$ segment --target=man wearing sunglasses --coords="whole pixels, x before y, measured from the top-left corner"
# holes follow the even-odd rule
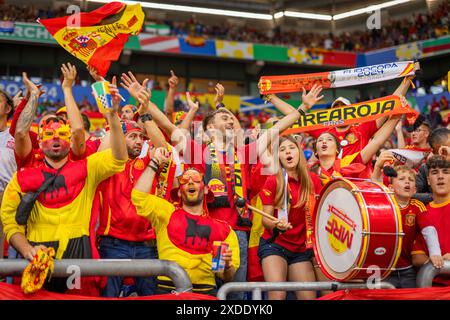
[[[229,247],[223,257],[225,264],[224,270],[216,274],[226,282],[232,281],[240,263],[239,256],[239,246],[236,234],[228,223],[212,218],[209,214],[207,202],[213,200],[213,195],[205,184],[203,175],[197,169],[189,167],[185,169],[182,175],[178,177],[179,187],[172,190],[172,199],[176,205],[162,198],[149,194],[154,178],[168,160],[169,155],[166,149],[158,148],[148,167],[143,172],[133,189],[131,199],[136,208],[139,215],[149,220],[154,228],[156,234],[159,259],[177,262],[187,273],[193,285],[193,292],[214,295],[216,292],[215,273],[211,270],[213,241],[220,241],[228,243]],[[176,288],[168,277],[160,276],[158,280],[158,293],[168,293]]]
[[[4,193],[4,197],[8,201],[3,201],[0,212],[6,239],[25,259],[32,261],[39,248],[53,247],[56,252],[56,259],[73,259],[92,258],[92,251],[90,239],[90,222],[95,190],[99,183],[116,173],[122,171],[125,163],[128,158],[126,146],[118,115],[119,98],[114,79],[110,89],[113,99],[113,108],[105,116],[110,124],[112,148],[104,151],[96,153],[81,161],[73,161],[69,159],[70,140],[71,136],[70,128],[65,120],[57,118],[47,119],[40,133],[40,146],[45,156],[42,163],[36,167],[24,168],[14,174]],[[41,192],[32,206],[31,212],[24,225],[18,223],[16,214],[20,203],[26,193],[37,191],[43,184],[48,185],[47,189]],[[44,287],[48,290],[58,292],[64,292],[68,289],[66,279],[60,278],[52,278]],[[37,99],[37,95],[32,92],[30,100]],[[82,289],[88,289],[82,285]]]

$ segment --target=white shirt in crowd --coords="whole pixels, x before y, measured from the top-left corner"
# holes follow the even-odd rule
[[[3,192],[10,180],[13,174],[17,169],[16,163],[14,155],[14,139],[9,132],[9,128],[7,128],[0,132],[0,192]]]

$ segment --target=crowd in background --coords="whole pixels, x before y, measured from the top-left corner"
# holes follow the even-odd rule
[[[172,21],[166,20],[160,21],[148,19],[148,23],[164,24],[170,27],[170,34],[177,36],[190,36],[246,42],[312,48],[321,48],[327,50],[336,50],[360,52],[394,46],[420,40],[440,37],[449,34],[450,12],[450,3],[448,0],[440,4],[436,10],[428,14],[413,14],[409,17],[398,19],[393,18],[382,22],[381,29],[346,31],[338,34],[313,32],[305,32],[298,28],[294,28],[281,25],[266,30],[247,26],[238,26],[227,23],[216,25],[202,21],[194,15],[187,21]],[[54,9],[50,8],[40,8],[36,6],[27,6],[5,5],[0,7],[0,20],[34,22],[39,18],[43,19],[66,15],[65,8]]]

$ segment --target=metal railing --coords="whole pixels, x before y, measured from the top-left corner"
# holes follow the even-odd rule
[[[432,283],[434,278],[439,275],[445,274],[450,275],[450,261],[444,261],[444,265],[443,267],[439,269],[434,267],[431,262],[429,262],[422,266],[419,271],[417,275],[416,281],[417,287],[423,288],[428,287],[432,287]]]
[[[219,290],[217,296],[218,300],[226,300],[227,295],[231,292],[247,292],[251,291],[253,300],[262,300],[262,291],[319,291],[328,290],[333,291],[349,289],[395,289],[395,286],[386,282],[380,282],[375,284],[361,283],[350,283],[328,282],[231,282],[223,285]]]
[[[130,276],[135,277],[160,276],[165,276],[170,277],[176,288],[176,292],[192,292],[192,283],[186,271],[180,267],[177,263],[165,260],[147,259],[100,259],[96,260],[90,259],[63,259],[61,260],[55,260],[52,277],[68,277],[73,274],[74,268],[79,268],[81,276]],[[23,259],[4,259],[0,261],[0,276],[20,276],[30,261]]]

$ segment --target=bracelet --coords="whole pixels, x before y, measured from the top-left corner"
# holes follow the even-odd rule
[[[155,172],[155,173],[158,172],[159,168],[149,165],[147,166]]]
[[[224,108],[226,106],[222,103],[218,103],[216,106],[216,109]]]
[[[306,116],[306,113],[301,109],[301,105],[300,108],[299,106],[297,110],[302,116]]]
[[[152,115],[150,113],[146,113],[142,115],[141,114],[140,118],[142,122],[151,121],[153,120]]]
[[[155,166],[159,168],[160,164],[159,161],[158,161],[154,158],[152,158],[150,162],[154,164]]]

